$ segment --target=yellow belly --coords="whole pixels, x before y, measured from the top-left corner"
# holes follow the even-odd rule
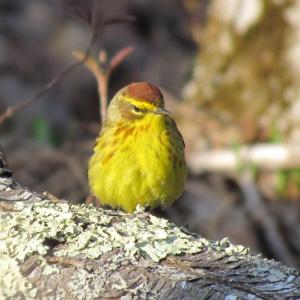
[[[97,141],[94,152],[89,164],[89,183],[92,191],[102,204],[108,205],[114,208],[119,208],[131,213],[135,210],[137,205],[153,208],[160,205],[164,207],[169,205],[182,194],[186,177],[186,166],[184,156],[184,146],[182,142],[180,134],[175,127],[169,128],[171,120],[163,116],[155,117],[151,120],[146,120],[133,125],[119,124],[104,129]]]

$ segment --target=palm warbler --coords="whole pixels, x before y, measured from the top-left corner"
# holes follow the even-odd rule
[[[112,100],[107,111],[107,118],[97,139],[93,155],[90,160],[88,169],[89,183],[92,191],[102,204],[121,209],[130,213],[134,212],[137,206],[153,208],[160,206],[165,207],[169,205],[182,194],[187,173],[184,151],[184,143],[182,137],[169,113],[165,108],[162,94],[158,88],[147,82],[140,82],[130,84],[119,91]]]

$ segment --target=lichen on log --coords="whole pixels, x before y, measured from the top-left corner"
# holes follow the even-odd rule
[[[277,262],[264,259],[258,256],[251,256],[245,247],[232,245],[227,239],[217,242],[209,241],[178,227],[170,222],[142,211],[132,215],[121,212],[98,208],[88,205],[73,205],[66,201],[54,203],[47,196],[33,193],[16,182],[2,163],[0,179],[0,265],[0,299],[39,299],[43,298],[60,299],[103,299],[107,298],[134,299],[204,299],[208,297],[235,299],[269,299],[300,298],[300,276],[296,270],[286,267]]]

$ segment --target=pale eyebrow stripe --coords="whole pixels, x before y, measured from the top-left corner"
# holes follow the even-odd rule
[[[136,100],[130,97],[122,95],[123,98],[133,105],[138,106],[144,106],[146,108],[150,109],[154,109],[157,107],[149,103],[142,100]]]

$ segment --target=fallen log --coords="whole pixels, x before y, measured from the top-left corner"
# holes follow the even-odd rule
[[[245,247],[233,245],[226,239],[216,242],[210,241],[179,227],[164,219],[158,218],[146,212],[140,211],[133,215],[107,209],[102,209],[87,205],[74,205],[64,200],[60,201],[48,194],[40,195],[19,184],[12,176],[11,172],[6,169],[4,162],[0,160],[0,299],[164,299],[300,299],[300,275],[296,270],[287,267],[275,261],[265,259],[259,256],[251,256]]]

